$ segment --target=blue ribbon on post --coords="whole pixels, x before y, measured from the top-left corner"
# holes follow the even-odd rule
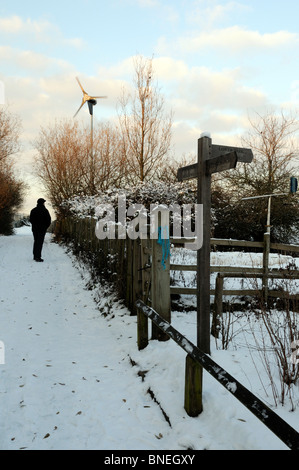
[[[161,263],[164,270],[166,269],[166,265],[165,263],[170,255],[170,246],[169,233],[169,229],[168,225],[163,227],[158,227],[158,244],[161,245],[162,249],[162,258]],[[163,233],[163,238],[162,236]]]

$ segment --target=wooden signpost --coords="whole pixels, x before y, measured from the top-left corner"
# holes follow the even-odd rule
[[[197,178],[197,203],[202,205],[203,217],[203,222],[202,245],[197,254],[197,346],[202,353],[210,354],[210,248],[211,226],[211,174],[235,168],[238,162],[249,163],[253,160],[252,150],[243,148],[213,145],[210,137],[201,137],[198,141],[198,163],[179,169],[177,175],[179,181],[181,181]],[[185,409],[190,416],[196,416],[202,412],[202,387],[203,367],[188,354],[186,358],[185,377]]]
[[[205,353],[210,354],[210,258],[211,202],[211,174],[235,168],[238,162],[249,163],[253,160],[253,154],[251,149],[242,148],[217,145],[212,145],[212,139],[208,137],[201,137],[198,141],[198,163],[180,168],[177,175],[179,181],[187,180],[197,178],[197,203],[202,205],[203,215],[203,243],[197,254],[197,345],[200,350]]]

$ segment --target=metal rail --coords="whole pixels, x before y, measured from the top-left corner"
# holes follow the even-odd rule
[[[150,319],[168,336],[172,339],[183,349],[210,374],[233,395],[262,422],[283,442],[292,450],[299,450],[299,433],[275,413],[251,392],[220,366],[212,360],[210,356],[204,353],[159,315],[155,310],[148,306],[142,300],[137,300],[136,305],[137,309]]]

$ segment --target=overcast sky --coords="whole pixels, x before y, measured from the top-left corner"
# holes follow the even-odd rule
[[[53,0],[49,1],[23,0],[3,0],[0,5],[0,79],[4,85],[5,101],[11,111],[21,116],[23,127],[22,137],[23,152],[18,155],[18,166],[33,188],[27,198],[25,210],[39,197],[31,175],[33,150],[30,144],[38,135],[41,125],[53,124],[56,119],[72,117],[80,105],[82,95],[75,78],[79,77],[85,89],[91,94],[108,96],[107,100],[99,100],[94,110],[95,121],[116,119],[116,104],[123,85],[131,81],[133,74],[132,57],[138,54],[154,58],[154,70],[167,106],[174,112],[173,142],[175,155],[179,157],[183,153],[196,152],[196,142],[203,131],[210,131],[214,143],[238,145],[240,136],[249,128],[248,115],[265,112],[270,109],[296,109],[299,104],[299,72],[298,68],[299,32],[299,0],[108,0]],[[87,106],[76,117],[84,123],[90,123]]]

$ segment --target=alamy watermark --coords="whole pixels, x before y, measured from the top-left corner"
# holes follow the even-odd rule
[[[128,237],[131,239],[145,239],[149,237],[152,239],[169,239],[170,233],[173,238],[189,238],[193,240],[185,242],[185,247],[195,251],[202,247],[203,221],[203,208],[201,204],[172,204],[168,206],[164,204],[151,204],[149,211],[145,208],[143,204],[132,204],[127,207],[126,195],[122,194],[118,194],[118,206],[116,207],[109,203],[100,204],[96,209],[95,214],[98,219],[96,226],[95,233],[98,239],[124,239]]]

